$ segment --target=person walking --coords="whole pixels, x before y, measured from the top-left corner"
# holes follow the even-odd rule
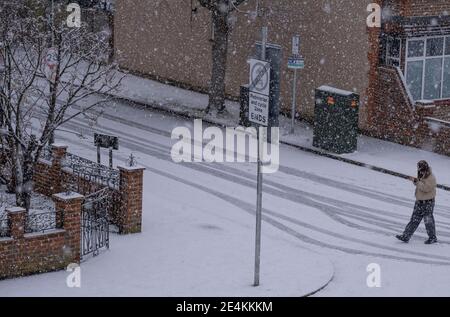
[[[416,200],[413,213],[410,221],[406,227],[402,235],[397,235],[396,238],[406,243],[409,242],[410,239],[423,219],[424,219],[426,230],[429,238],[425,242],[425,244],[433,244],[437,242],[435,223],[433,213],[435,204],[436,190],[437,184],[436,179],[432,172],[431,168],[427,162],[422,160],[418,164],[418,177],[416,178],[410,177],[411,181],[415,184],[416,188],[415,192]]]

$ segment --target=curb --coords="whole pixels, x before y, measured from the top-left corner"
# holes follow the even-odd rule
[[[328,281],[323,286],[318,289],[307,294],[300,297],[310,297],[318,293],[326,288],[334,279],[334,271],[333,269],[333,273]]]

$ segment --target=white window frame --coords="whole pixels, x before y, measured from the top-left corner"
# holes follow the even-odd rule
[[[448,100],[450,99],[450,97],[443,98],[444,86],[444,67],[445,59],[450,57],[450,55],[446,55],[445,49],[446,47],[446,38],[450,37],[450,33],[449,35],[431,36],[416,37],[408,38],[407,40],[405,56],[405,79],[407,78],[408,62],[423,61],[422,82],[422,86],[421,99],[418,100],[423,99],[425,91],[425,79],[426,61],[430,59],[435,59],[442,58],[441,86],[441,90],[440,94],[441,98],[436,99],[432,99],[433,101]],[[437,38],[443,38],[444,40],[443,55],[435,56],[427,56],[427,41],[430,39],[434,39]],[[410,42],[419,40],[424,41],[424,51],[423,56],[419,57],[408,57],[409,50],[409,46]]]

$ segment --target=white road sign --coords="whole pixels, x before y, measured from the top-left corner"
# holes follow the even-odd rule
[[[250,68],[250,88],[249,88],[251,92],[258,93],[267,96],[270,94],[270,63],[268,62],[258,60],[254,59],[249,60]]]
[[[249,120],[254,123],[264,126],[268,126],[269,108],[269,97],[258,93],[249,92]]]
[[[299,56],[293,56],[288,59],[288,68],[291,69],[304,69],[305,65],[305,60],[303,57]]]
[[[44,58],[46,63],[49,67],[53,67],[57,65],[58,61],[57,60],[57,53],[58,55],[56,48],[49,48],[46,53]]]

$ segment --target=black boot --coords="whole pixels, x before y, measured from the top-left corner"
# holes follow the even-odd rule
[[[396,235],[396,238],[401,241],[406,243],[410,242],[408,241],[410,240],[403,235]]]
[[[437,243],[437,239],[435,236],[434,238],[430,238],[424,242],[424,243],[428,245],[432,244]]]

